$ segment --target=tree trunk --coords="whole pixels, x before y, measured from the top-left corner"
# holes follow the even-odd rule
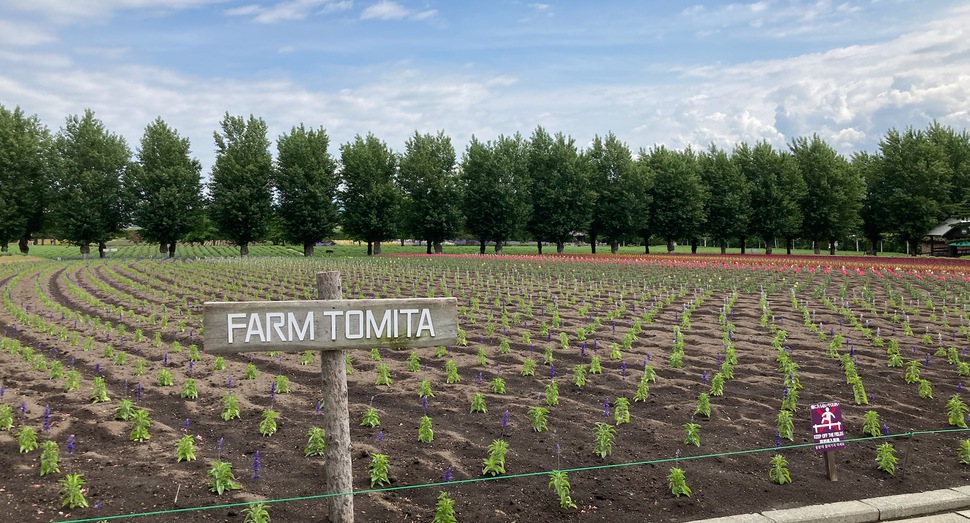
[[[813,246],[813,250],[815,255],[819,255],[820,253],[820,248],[819,241],[814,239],[812,240]]]
[[[104,241],[100,241],[99,240],[98,245],[99,258],[103,259],[105,256],[106,245]]]
[[[170,259],[175,257],[176,247],[177,247],[177,243],[173,241],[169,244],[168,249],[168,256]]]
[[[739,236],[740,250],[740,252],[742,255],[746,253],[746,236]]]
[[[496,255],[500,255],[503,253],[504,241],[502,240],[495,240],[495,245],[494,250]]]
[[[372,256],[373,254],[373,245],[372,241],[367,240],[367,256]]]
[[[542,254],[542,243],[541,241],[537,241],[537,247],[539,256],[540,255]]]
[[[303,253],[305,257],[312,257],[314,254],[315,242],[303,242]]]
[[[405,245],[405,240],[406,239],[402,238],[400,240],[401,247],[404,247]]]
[[[619,242],[616,240],[612,240],[610,243],[610,248],[611,254],[617,254],[618,250]]]
[[[26,234],[20,238],[19,245],[20,252],[26,256],[29,252],[29,245],[30,235]]]
[[[437,254],[442,254],[443,252],[443,247],[441,242],[439,241],[435,241],[434,244],[434,253]]]
[[[0,252],[4,252],[5,253],[9,251],[8,243],[6,242],[2,242],[4,243],[0,244]]]
[[[674,242],[673,238],[668,237],[667,240],[667,252],[670,253],[674,252],[675,249]]]
[[[726,254],[727,247],[727,243],[725,239],[721,239],[720,241],[719,239],[720,252],[721,256]]]
[[[836,241],[834,240],[830,240],[829,245],[829,254],[831,255],[835,255],[836,253]]]
[[[561,254],[564,252],[564,248],[565,244],[561,241],[557,241],[556,244],[556,248],[557,254]]]
[[[429,239],[425,241],[426,247],[426,254],[430,255],[431,253],[432,255],[432,241]]]
[[[381,254],[381,241],[375,241],[374,244],[374,248],[373,253],[376,257],[377,256]]]
[[[697,251],[699,242],[697,238],[693,238],[690,240],[691,248],[691,253],[696,255]]]
[[[645,254],[650,254],[649,239],[649,234],[645,234],[644,236],[643,234],[644,246],[645,250],[644,251]]]
[[[249,249],[248,242],[244,242],[239,245],[240,249],[240,257],[244,257],[249,255]]]
[[[772,254],[774,238],[766,238],[765,241],[765,253],[766,255],[770,255]]]
[[[86,243],[85,244],[81,244],[80,248],[80,252],[82,257],[82,259],[88,259],[90,252],[90,245]]]
[[[484,239],[480,239],[479,242],[480,243],[479,248],[479,254],[481,255],[485,255],[486,251],[486,242]],[[496,251],[498,251],[498,244],[496,244]]]
[[[166,253],[168,249],[166,243],[160,241],[159,246],[159,252],[160,254],[164,254]]]
[[[590,234],[589,237],[591,250],[591,254],[596,254],[596,242],[597,236],[594,234]]]

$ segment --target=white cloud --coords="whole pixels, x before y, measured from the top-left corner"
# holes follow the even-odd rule
[[[15,23],[8,20],[0,20],[0,47],[29,47],[52,42],[57,39],[45,30],[30,24],[20,23]]]
[[[48,19],[58,23],[67,24],[89,19],[98,19],[108,17],[118,11],[137,10],[169,12],[195,8],[224,2],[227,0],[72,0],[68,1],[60,0],[6,0],[4,4],[6,8],[26,12],[39,12]]]
[[[342,1],[324,0],[289,0],[267,7],[255,4],[242,6],[226,10],[226,14],[232,16],[254,16],[254,21],[259,23],[270,24],[286,21],[296,21],[303,20],[314,14],[324,14],[346,10],[352,7],[352,1],[346,0]]]
[[[390,20],[402,19],[408,16],[409,12],[405,7],[398,3],[390,0],[383,0],[369,6],[361,13],[361,18],[367,20],[367,19]]]

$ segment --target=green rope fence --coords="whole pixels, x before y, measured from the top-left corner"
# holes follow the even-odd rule
[[[552,471],[534,472],[439,482],[336,493],[322,494],[298,497],[193,507],[81,519],[63,520],[58,523],[93,523],[130,518],[136,518],[190,512],[243,507],[259,504],[269,504],[326,499],[331,497],[349,495],[358,495],[459,485],[461,484],[549,475]],[[788,449],[815,447],[815,442],[782,446],[669,458],[572,468],[560,470],[568,473],[685,461],[768,452],[781,452]],[[884,439],[907,438],[923,435],[970,432],[970,429],[958,428],[926,431],[918,431],[843,440],[846,444]]]

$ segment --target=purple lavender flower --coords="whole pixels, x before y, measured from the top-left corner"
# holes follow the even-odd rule
[[[167,366],[168,364],[168,353],[167,353],[163,355],[163,366]]]
[[[585,340],[581,345],[580,349],[580,353],[582,357],[585,357],[585,352],[586,344]]]
[[[447,483],[452,481],[452,467],[447,467],[444,472],[443,477],[443,481]]]
[[[675,453],[675,458],[679,459],[681,455],[681,450],[678,448]]]
[[[505,410],[502,417],[500,422],[503,434],[504,434],[508,424],[509,412],[508,410]]]
[[[776,447],[780,447],[782,444],[781,438],[780,431],[776,431],[775,446]]]
[[[479,372],[477,377],[477,381],[478,385],[481,385],[483,380],[483,377],[481,372]]]
[[[96,362],[94,370],[95,374],[100,374],[100,364]]]
[[[26,413],[27,409],[27,405],[25,400],[22,400],[20,407],[21,415],[25,418]]]
[[[223,437],[220,437],[217,442],[216,450],[221,453],[223,447],[224,439]]]
[[[550,377],[551,378],[555,376],[555,371],[554,364],[550,363],[549,375]]]
[[[68,436],[67,441],[66,448],[68,452],[70,456],[73,452],[75,448],[75,439],[73,434],[72,434]]]
[[[5,386],[4,384],[0,384],[0,399],[2,399],[4,395],[5,391]]]
[[[627,366],[625,362],[626,361],[621,361],[620,367],[621,371],[621,375],[625,377],[626,375]]]
[[[556,450],[557,460],[560,458],[561,454],[561,449],[560,444],[557,443],[556,446]]]
[[[956,386],[956,392],[958,393],[962,392],[963,388],[962,382],[958,382],[958,383]]]
[[[384,437],[383,432],[384,431],[380,430],[377,435],[376,437],[379,450],[383,449],[382,448],[382,444]]]
[[[423,411],[427,412],[428,405],[427,396],[422,396],[421,401],[421,407]]]
[[[232,388],[233,377],[231,376],[230,375],[227,379],[227,388]]]
[[[93,507],[93,509],[97,510],[101,508],[102,508],[102,502],[98,501]]]
[[[609,417],[609,408],[610,406],[609,399],[605,399],[603,403],[603,415],[606,419],[607,418]]]
[[[44,432],[49,431],[51,427],[50,424],[50,410],[49,405],[45,405],[42,417],[43,420],[42,429]]]
[[[615,333],[616,324],[614,320],[611,320],[611,325],[612,333]]]
[[[140,401],[141,400],[141,396],[142,390],[141,383],[137,383],[136,385],[135,383],[135,395],[139,400]]]
[[[925,355],[924,362],[924,367],[928,367],[930,362],[930,356],[928,353]]]
[[[193,360],[189,360],[188,365],[188,373],[191,374],[194,366],[194,362]]]
[[[315,415],[318,416],[319,416],[321,411],[322,405],[322,401],[317,401],[315,407]]]
[[[188,429],[190,425],[190,421],[189,418],[186,418],[184,421],[184,428],[187,429]]]
[[[883,424],[881,428],[881,431],[882,435],[887,436],[890,434],[890,429],[887,424]]]
[[[708,381],[708,375],[706,370],[705,369],[702,373],[701,377],[702,383],[706,385]]]
[[[253,456],[253,460],[252,467],[253,473],[251,477],[253,479],[258,479],[260,476],[259,472],[261,466],[259,452],[260,451],[256,450]]]

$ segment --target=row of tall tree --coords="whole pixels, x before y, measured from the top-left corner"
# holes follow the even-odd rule
[[[527,140],[518,134],[483,141],[473,137],[459,160],[448,135],[414,133],[398,154],[371,133],[339,146],[339,157],[333,156],[325,129],[299,126],[277,138],[275,160],[265,121],[226,114],[214,136],[216,155],[208,185],[202,182],[201,164],[192,156],[189,141],[159,118],[147,125],[134,155],[123,138],[107,130],[91,111],[68,117],[63,127],[53,134],[34,116],[0,107],[0,246],[16,240],[25,253],[33,236],[42,234],[74,242],[86,256],[93,243],[103,255],[105,244],[127,227],[139,226],[141,237],[174,254],[176,242],[209,235],[237,244],[244,256],[250,243],[274,237],[301,244],[306,255],[338,229],[351,238],[368,243],[368,254],[379,254],[381,242],[404,236],[422,240],[437,253],[444,241],[463,235],[479,239],[482,253],[491,242],[499,253],[507,240],[526,240],[555,245],[558,252],[580,235],[595,249],[598,242],[608,243],[614,253],[621,242],[642,241],[648,253],[650,236],[664,239],[670,251],[677,241],[696,244],[707,237],[725,249],[733,241],[743,250],[752,237],[763,241],[769,254],[775,241],[783,240],[789,251],[796,239],[811,240],[817,252],[826,245],[834,253],[836,241],[857,233],[875,244],[888,235],[909,244],[913,253],[927,231],[945,218],[970,216],[970,135],[935,123],[924,129],[888,130],[875,152],[859,152],[846,159],[818,136],[794,138],[784,150],[765,142],[737,144],[730,152],[719,148],[672,150],[659,145],[634,152],[611,133],[580,149],[571,137],[538,127]]]

